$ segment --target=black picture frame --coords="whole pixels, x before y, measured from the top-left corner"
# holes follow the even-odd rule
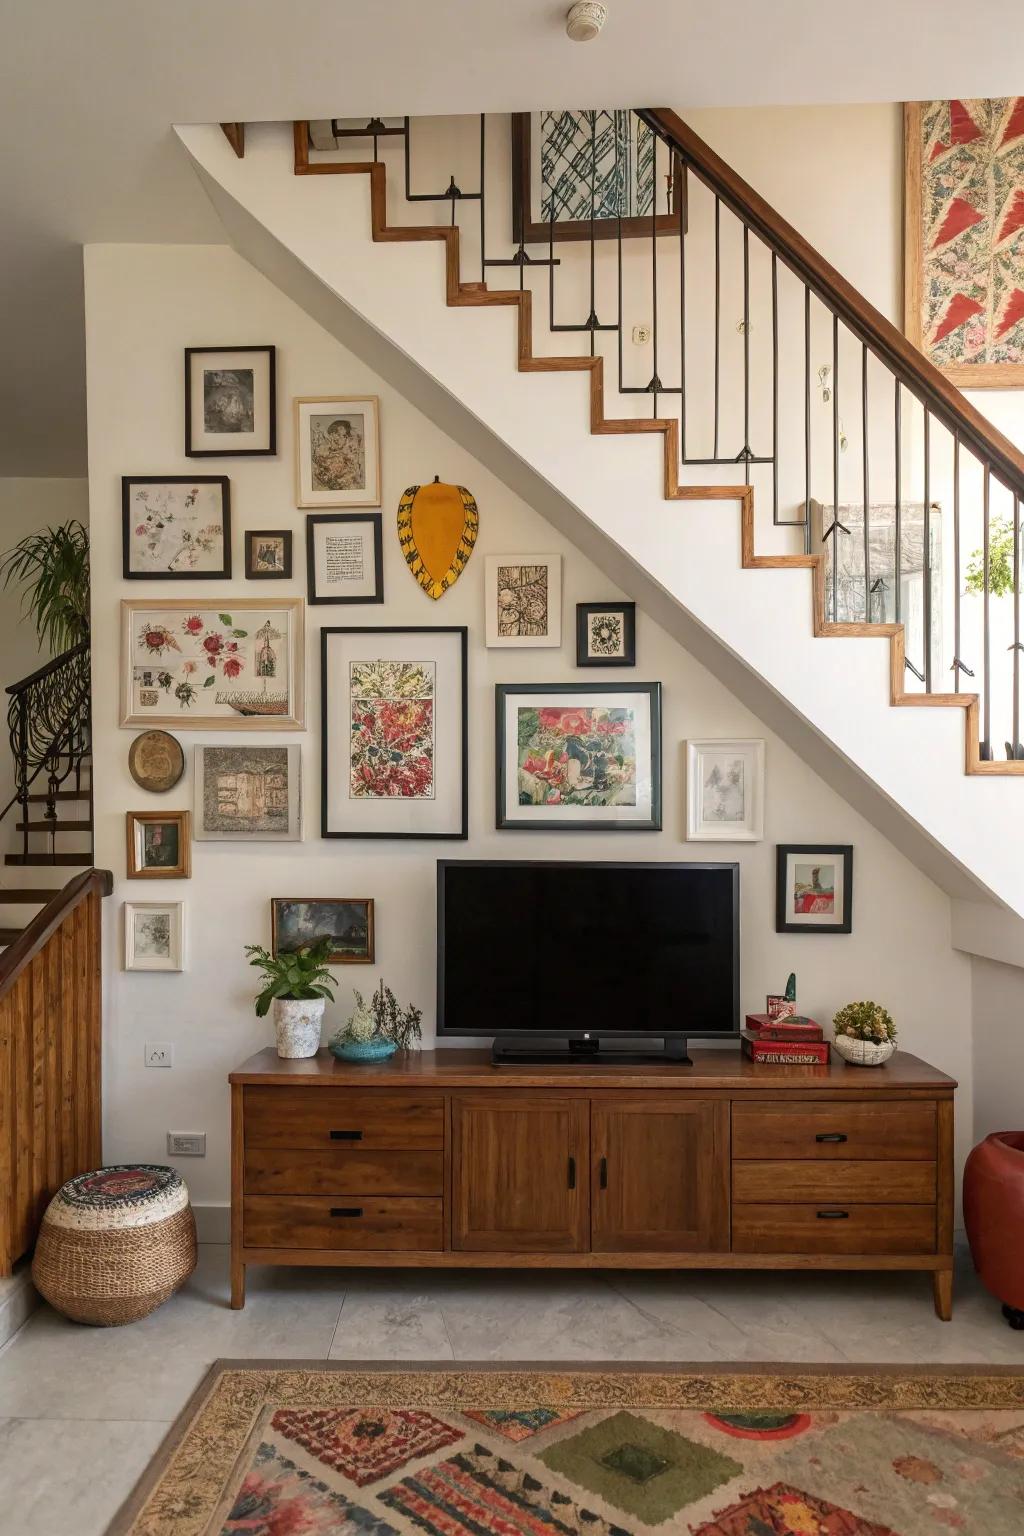
[[[318,512],[307,514],[306,522],[307,599],[310,605],[355,605],[384,604],[382,512],[378,511],[352,511],[348,512]],[[374,591],[372,595],[343,596],[318,595],[316,590],[314,537],[316,527],[325,524],[341,524],[370,523],[373,527],[374,559]]]
[[[469,788],[468,710],[468,626],[380,626],[364,625],[360,626],[326,626],[320,631],[321,641],[321,836],[326,839],[342,839],[416,841],[436,841],[467,840],[468,834]],[[328,648],[333,635],[393,634],[457,635],[459,640],[460,685],[458,702],[461,729],[459,815],[459,827],[452,831],[391,831],[332,830],[329,825],[328,771],[331,749],[328,698]]]
[[[230,486],[228,477],[213,475],[122,475],[122,530],[123,580],[193,581],[230,579],[232,572]],[[132,487],[142,485],[209,485],[218,485],[221,490],[221,511],[224,556],[221,568],[213,570],[166,570],[140,571],[131,569],[131,545],[133,518],[131,504]]]
[[[244,535],[244,575],[247,580],[267,580],[290,579],[292,575],[293,543],[292,531],[287,529],[246,529]],[[253,547],[256,541],[265,538],[281,538],[284,544],[284,564],[280,570],[256,570],[253,566]]]
[[[576,604],[576,644],[577,648],[576,665],[580,667],[617,667],[633,668],[636,664],[636,602],[615,599],[607,602],[585,602]],[[623,633],[623,656],[617,657],[589,656],[589,618],[596,613],[616,613],[622,615]]]
[[[184,349],[185,456],[199,458],[277,456],[276,346],[256,345],[188,347]],[[218,353],[266,353],[268,358],[268,441],[266,447],[212,448],[193,447],[192,439],[192,357]]]
[[[779,844],[776,848],[776,932],[794,934],[851,934],[852,927],[853,845],[831,845],[823,843],[806,844]],[[811,861],[815,855],[841,856],[843,860],[843,902],[841,922],[794,922],[788,919],[788,861],[790,856],[803,854]]]
[[[495,684],[495,741],[496,829],[501,830],[608,832],[660,832],[662,828],[662,767],[661,682],[628,684],[569,682],[562,683]],[[508,698],[519,694],[582,695],[621,694],[627,692],[647,696],[650,712],[651,786],[651,812],[649,820],[617,821],[611,818],[592,820],[558,819],[556,815],[541,822],[509,819],[506,812],[506,758],[505,705]]]

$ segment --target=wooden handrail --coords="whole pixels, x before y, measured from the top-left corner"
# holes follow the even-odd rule
[[[53,673],[77,656],[89,650],[91,641],[86,638],[49,661],[32,673],[6,688],[7,695],[16,695],[23,692],[39,681]]]
[[[0,1002],[6,996],[18,978],[72,911],[95,890],[102,896],[111,895],[113,887],[112,871],[90,868],[74,878],[46,904],[11,945],[0,956]],[[0,887],[0,904],[3,900],[3,891]]]
[[[714,193],[778,255],[779,259],[816,293],[930,411],[1016,494],[1024,498],[1024,454],[964,397],[903,333],[850,284],[815,248],[669,108],[640,109],[637,114],[679,152]]]

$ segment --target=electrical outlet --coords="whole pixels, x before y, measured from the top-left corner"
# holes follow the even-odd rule
[[[181,1157],[185,1156],[206,1157],[206,1133],[179,1133],[167,1132],[167,1155]]]
[[[650,342],[652,333],[651,326],[645,323],[632,327],[632,340],[635,345],[644,346]]]
[[[145,1046],[144,1061],[146,1068],[171,1068],[173,1064],[173,1044],[166,1042],[147,1042]]]

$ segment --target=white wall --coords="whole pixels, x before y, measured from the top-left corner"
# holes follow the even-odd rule
[[[497,680],[572,679],[574,672],[573,604],[609,595],[610,582],[535,514],[230,250],[222,248],[101,246],[85,251],[93,549],[97,861],[115,872],[115,893],[106,906],[105,1156],[165,1160],[165,1130],[206,1130],[208,1159],[180,1164],[199,1202],[222,1202],[228,1194],[228,1070],[269,1039],[268,1025],[255,1019],[242,945],[269,938],[269,898],[274,894],[371,895],[376,901],[378,967],[344,971],[328,1027],[343,1021],[353,989],[383,974],[401,998],[421,1004],[432,1034],[434,941],[432,902],[435,859],[442,857],[738,858],[742,871],[742,1007],[753,1010],[796,969],[802,1007],[824,1019],[849,998],[870,994],[886,1001],[903,1028],[903,1043],[961,1079],[961,1145],[970,1135],[969,963],[948,947],[949,901],[776,738],[768,735],[766,840],[751,847],[684,843],[682,745],[687,736],[766,735],[759,722],[643,614],[638,619],[638,679],[660,679],[664,684],[665,830],[661,835],[497,833],[493,827],[493,685]],[[306,837],[302,845],[196,843],[191,881],[150,886],[124,879],[124,810],[191,804],[192,771],[167,798],[146,797],[127,775],[126,755],[133,732],[117,728],[118,598],[140,590],[121,581],[119,482],[121,473],[183,473],[181,359],[185,344],[273,341],[279,348],[280,454],[275,460],[213,462],[231,476],[236,568],[240,568],[243,529],[255,526],[294,528],[297,572],[302,571],[303,515],[293,509],[291,400],[295,394],[379,392],[382,398],[385,606],[309,610],[307,657],[314,662],[320,624],[467,624],[470,629],[470,838],[466,844],[330,843],[318,839],[318,681],[314,664],[308,682],[309,729],[302,735]],[[403,564],[393,520],[402,489],[437,474],[471,488],[481,508],[480,538],[465,576],[437,606],[422,593]],[[488,552],[561,551],[566,561],[562,649],[488,652],[483,645],[483,572]],[[791,937],[774,933],[774,843],[817,839],[855,844],[854,933],[849,937]],[[183,976],[125,974],[121,969],[121,903],[155,893],[186,901],[189,957]],[[143,1069],[145,1040],[173,1042],[173,1071]],[[147,586],[146,597],[186,594],[187,585]],[[216,735],[180,732],[187,749]],[[240,579],[215,590],[239,596],[248,590]],[[302,579],[277,590],[303,593]]]
[[[975,1073],[974,1100],[974,1140],[979,1141],[996,1130],[1021,1130],[1024,1125],[1024,969],[972,955],[973,1052]]]

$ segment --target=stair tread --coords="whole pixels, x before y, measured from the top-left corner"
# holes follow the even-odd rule
[[[25,823],[21,822],[15,823],[15,830],[19,831],[40,832],[63,831],[67,832],[92,830],[93,824],[92,819],[68,819],[64,820],[56,818],[51,820],[47,819]]]
[[[32,792],[26,797],[29,803],[44,803],[51,799],[59,801],[64,800],[78,801],[88,799],[92,790],[87,786],[77,790],[68,790],[64,789],[56,791],[52,796],[44,792]]]
[[[7,889],[0,887],[0,906],[11,904],[33,903],[43,905],[60,893],[60,888],[38,888],[14,887]]]
[[[4,863],[9,866],[28,867],[26,866],[41,867],[52,865],[88,868],[92,863],[92,853],[66,853],[46,854],[42,853],[22,854],[6,854]]]

